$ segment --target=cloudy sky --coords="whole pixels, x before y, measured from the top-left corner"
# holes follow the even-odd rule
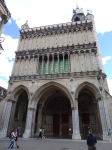
[[[104,63],[105,73],[107,74],[107,78],[111,95],[112,95],[112,21],[111,17],[112,11],[111,5],[112,7],[112,0],[93,0],[41,0],[5,0],[6,4],[12,15],[12,17],[6,25],[5,25],[2,36],[5,37],[5,42],[4,40],[3,46],[5,50],[0,57],[0,86],[7,88],[9,76],[10,76],[14,59],[18,41],[19,35],[19,31],[22,25],[28,20],[28,23],[30,27],[35,27],[49,25],[67,22],[71,21],[73,7],[75,9],[77,3],[84,11],[86,15],[88,9],[94,15],[95,19],[96,27],[98,35],[99,42],[102,55],[103,63]]]

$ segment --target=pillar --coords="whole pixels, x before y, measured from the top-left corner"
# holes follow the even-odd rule
[[[24,62],[23,70],[22,71],[22,75],[26,75],[24,73],[25,69],[26,57],[25,55],[23,60]]]
[[[86,51],[84,51],[85,63],[85,71],[89,70],[87,69],[86,58]]]
[[[81,53],[82,52],[78,51],[79,61],[79,67],[80,71],[82,71],[81,62],[81,58],[80,57]]]
[[[44,55],[42,55],[42,74],[44,74]]]
[[[39,54],[37,57],[37,76],[39,73]]]
[[[8,99],[5,105],[2,117],[0,127],[0,138],[6,137],[7,135],[7,133],[9,122],[11,112],[12,104],[13,100],[9,99]]]
[[[23,57],[19,56],[19,62],[18,71],[17,75],[19,75],[21,62],[22,58]]]
[[[62,53],[63,55],[63,74],[65,71],[65,64],[64,53]]]
[[[59,72],[59,53],[57,54],[58,60],[58,74]]]
[[[30,61],[31,57],[32,56],[28,55],[28,61],[29,59],[28,64],[27,71],[27,75],[30,73],[28,72],[29,70]]]
[[[93,71],[92,58],[92,53],[90,49],[89,51],[90,57],[91,67],[91,71]]]
[[[34,73],[34,67],[35,63],[34,65],[35,61],[35,56],[33,54],[32,59],[32,76]]]
[[[28,108],[26,121],[25,130],[24,135],[23,133],[23,138],[30,138],[31,136],[32,120],[33,116],[33,108]]]
[[[75,108],[72,109],[72,120],[73,128],[73,132],[72,139],[76,140],[77,139],[81,139],[79,125],[79,120],[78,107],[78,99],[76,99],[75,102]]]
[[[59,135],[62,135],[62,115],[60,111],[60,130]]]
[[[73,52],[74,62],[74,72],[76,72],[75,61],[75,51]]]
[[[47,56],[47,74],[49,74],[49,53]]]
[[[36,109],[32,108],[33,110],[33,115],[32,124],[31,133],[31,137],[35,137],[34,133],[35,127],[35,119],[36,113]]]
[[[70,53],[68,53],[68,57],[69,69],[69,73],[70,71]]]
[[[38,107],[38,113],[37,124],[36,131],[36,135],[38,135],[38,131],[41,126],[42,116],[42,104],[39,104]]]
[[[52,54],[52,64],[53,62],[52,67],[52,72],[54,75],[54,54]]]

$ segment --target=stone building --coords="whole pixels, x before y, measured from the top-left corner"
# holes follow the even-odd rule
[[[0,37],[1,37],[1,36],[4,26],[9,20],[11,16],[11,15],[6,5],[4,0],[0,0]],[[3,50],[2,44],[1,46],[1,41],[5,40],[4,39],[4,38],[0,38],[0,52],[1,55],[1,51]]]
[[[4,88],[0,86],[0,122],[1,120],[3,111],[5,103],[5,98],[7,94],[7,90]]]
[[[112,97],[110,96],[101,56],[94,19],[94,16],[88,12],[86,16],[81,9],[77,8],[73,11],[72,22],[51,25],[32,28],[28,26],[27,21],[21,28],[19,41],[16,53],[15,61],[13,66],[12,73],[9,80],[7,99],[5,106],[0,127],[0,137],[4,137],[8,135],[10,131],[13,127],[21,126],[20,134],[25,138],[32,137],[36,137],[39,127],[44,127],[46,136],[55,136],[70,137],[73,139],[85,139],[87,134],[88,127],[91,128],[98,139],[108,140],[107,131],[112,125]]]

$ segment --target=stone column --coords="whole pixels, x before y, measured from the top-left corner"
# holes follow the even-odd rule
[[[17,57],[16,56],[13,64],[13,68],[12,71],[11,76],[13,76],[15,72],[15,67],[18,60],[17,61]]]
[[[65,55],[63,51],[62,55],[63,53],[63,73],[65,73],[65,62],[64,55]]]
[[[58,60],[58,74],[59,72],[59,53],[57,54]]]
[[[30,61],[31,57],[32,56],[28,55],[28,61],[29,59],[27,70],[27,75],[30,73],[28,72],[29,70]]]
[[[26,123],[25,127],[25,131],[23,135],[23,138],[30,138],[31,136],[32,120],[33,116],[33,108],[28,108],[27,113]]]
[[[33,117],[32,122],[31,133],[31,137],[35,137],[34,133],[35,127],[35,119],[36,113],[36,109],[32,108],[33,110]]]
[[[86,51],[84,51],[85,63],[85,71],[89,70],[87,69],[86,60]]]
[[[88,44],[89,42],[88,31],[88,27],[86,27],[87,38]]]
[[[97,51],[95,51],[95,55],[96,65],[96,70],[99,71],[100,70],[98,62]]]
[[[68,59],[69,69],[69,73],[70,71],[70,53],[68,53]]]
[[[47,74],[49,74],[49,54],[47,54]]]
[[[111,128],[109,116],[108,111],[107,104],[105,96],[102,96],[101,99],[98,99],[98,103],[99,107],[100,115],[101,122],[103,135],[103,139],[104,141],[108,141],[108,132],[109,128]]]
[[[81,62],[81,57],[80,59],[81,52],[79,51],[78,50],[79,62],[80,71],[82,71]]]
[[[38,109],[38,113],[37,124],[36,131],[36,135],[38,135],[38,131],[41,126],[42,118],[42,104],[39,104]]]
[[[24,64],[23,68],[22,75],[24,75],[24,70],[25,72],[24,68],[25,68],[26,56],[25,55],[23,61],[24,59]]]
[[[32,59],[32,76],[34,73],[34,66],[35,56],[33,54]]]
[[[82,40],[82,44],[86,43],[85,42],[83,36],[83,30],[84,32],[83,27],[81,27],[81,34],[82,38],[81,36]]]
[[[37,76],[39,73],[39,54],[37,57]]]
[[[78,38],[78,32],[79,30],[80,29],[76,28],[76,33],[77,43],[78,45],[79,39],[78,40],[79,36]]]
[[[52,72],[54,75],[54,54],[52,54]]]
[[[19,63],[17,75],[19,76],[20,68],[22,58],[23,57],[19,56]]]
[[[92,53],[90,49],[89,51],[90,57],[91,67],[91,71],[93,71],[92,58]]]
[[[73,132],[72,139],[76,140],[77,139],[81,139],[79,125],[79,120],[78,107],[78,99],[76,99],[75,102],[75,110],[73,107],[72,112],[72,120],[73,128]]]
[[[6,137],[7,135],[8,126],[11,112],[12,104],[13,100],[9,99],[8,99],[6,103],[5,104],[5,105],[2,117],[0,127],[0,138]]]
[[[74,61],[74,72],[76,72],[76,68],[75,65],[76,67],[75,62],[75,51],[73,51]]]
[[[44,74],[44,55],[42,55],[42,74]]]
[[[60,130],[59,135],[62,135],[62,115],[60,111]]]

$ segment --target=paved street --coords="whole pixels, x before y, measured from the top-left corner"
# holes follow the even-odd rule
[[[38,140],[31,138],[32,139],[27,139],[19,138],[19,142],[20,150],[88,150],[87,148],[86,141],[75,141],[71,140],[59,139],[52,139]],[[101,141],[98,141],[97,148],[97,150],[112,150],[112,143],[105,142]],[[5,139],[0,139],[0,150],[6,150],[9,145],[9,139],[7,138],[3,138]]]

